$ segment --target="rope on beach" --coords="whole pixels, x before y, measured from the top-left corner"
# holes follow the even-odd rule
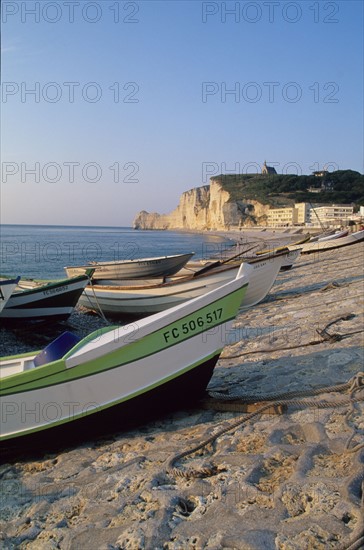
[[[341,321],[346,321],[351,319],[355,316],[352,314],[346,314],[334,320],[329,322],[322,330],[316,329],[316,331],[321,338],[321,340],[314,340],[304,343],[298,345],[279,347],[280,348],[262,349],[242,352],[238,354],[226,356],[220,356],[219,360],[229,360],[239,358],[243,356],[260,353],[273,353],[279,351],[283,351],[316,345],[326,342],[334,343],[340,341],[345,338],[358,333],[364,332],[364,329],[347,333],[342,334],[336,333],[328,333],[327,329],[334,324]]]
[[[221,469],[215,465],[210,465],[204,468],[184,470],[174,466],[176,462],[198,451],[212,443],[222,435],[236,428],[261,414],[266,410],[272,407],[277,407],[282,405],[302,407],[314,407],[326,409],[345,406],[352,403],[352,399],[348,398],[335,402],[319,402],[312,400],[287,400],[275,401],[267,404],[242,418],[223,428],[213,435],[194,447],[188,450],[174,456],[167,464],[166,473],[171,476],[189,479],[189,478],[204,477],[207,475],[214,475]],[[354,399],[354,402],[364,401],[364,397]]]
[[[107,325],[109,325],[111,324],[107,319],[104,314],[100,305],[94,289],[92,281],[90,277],[89,278],[89,284],[93,294],[99,311],[98,312],[100,316]],[[91,301],[88,295],[86,294],[85,294],[91,306],[91,309],[94,309]]]
[[[324,303],[325,307],[332,304],[336,304],[346,302],[349,300],[354,300],[357,298],[363,298],[363,293],[357,293],[359,294],[354,294],[343,298],[339,300],[335,300],[326,302],[326,300]],[[290,313],[292,312],[297,313],[297,311],[300,311],[305,309],[306,308],[302,308],[298,310],[297,308],[292,308],[294,309],[285,309],[284,313]],[[310,310],[313,308],[320,307],[322,310],[323,306],[323,304],[321,300],[319,303],[315,304],[310,304]],[[258,304],[256,305],[254,309],[257,310],[257,308],[261,305],[264,307],[268,304],[264,301],[262,304]],[[353,284],[355,283],[351,283],[349,284]]]
[[[328,341],[331,343],[333,343],[341,340],[352,335],[364,332],[364,328],[363,330],[355,331],[349,333],[341,334],[334,334],[330,335],[330,338],[319,340],[315,340],[305,343],[299,345],[259,350],[255,350],[244,352],[238,354],[227,356],[220,356],[219,360],[227,360],[234,359],[253,354],[268,353],[273,353],[279,351],[283,351],[295,349],[309,346],[318,345]]]
[[[329,341],[333,342],[342,340],[345,336],[345,334],[341,334],[335,333],[331,334],[327,332],[327,329],[338,322],[343,321],[347,321],[352,319],[356,316],[353,314],[347,314],[340,317],[339,318],[329,322],[322,330],[316,329],[316,331],[319,335],[325,341]]]
[[[342,287],[342,286],[346,286],[338,283],[339,282],[333,281],[323,287],[318,290],[321,292],[326,292],[326,291]]]
[[[180,453],[171,458],[167,464],[166,470],[166,474],[171,476],[189,479],[189,478],[204,477],[207,475],[214,475],[219,471],[219,467],[215,465],[210,465],[204,468],[183,470],[179,467],[175,467],[176,462],[196,452],[213,443],[222,435],[235,429],[241,425],[260,415],[269,408],[282,406],[313,407],[327,409],[345,406],[364,401],[364,396],[354,397],[355,392],[364,388],[364,373],[360,372],[345,384],[340,387],[351,388],[348,398],[338,400],[334,402],[320,401],[309,399],[281,399],[272,401],[264,405],[255,411],[250,413],[220,429],[214,434],[190,449]],[[360,444],[349,450],[347,445],[347,452],[353,452],[358,450],[362,445]],[[311,396],[313,391],[315,396],[318,390],[308,390],[305,395]],[[326,388],[320,388],[320,393],[326,393],[331,387]],[[350,436],[348,443],[350,443],[354,436]],[[261,397],[258,401],[262,401]],[[263,401],[267,401],[266,397]]]
[[[321,268],[325,262],[326,265],[326,263],[330,264],[330,267],[336,264],[340,264],[341,268],[340,271],[342,271],[342,259],[338,260],[336,255],[332,254],[332,260],[328,257],[323,260],[321,260]],[[308,262],[304,263],[295,264],[294,267],[295,270],[312,265],[313,261],[306,261]],[[350,268],[359,267],[363,267],[363,266],[362,262],[357,264],[350,264]],[[313,260],[315,264],[316,262],[315,261]]]
[[[209,396],[215,399],[220,399],[227,401],[239,399],[244,401],[244,403],[255,403],[261,401],[291,400],[296,397],[309,396],[307,395],[314,396],[324,393],[342,392],[348,390],[352,391],[357,385],[357,378],[359,381],[358,387],[364,383],[361,379],[364,375],[364,373],[359,372],[356,376],[352,378],[347,382],[340,384],[313,389],[308,391],[306,390],[302,390],[280,393],[273,393],[262,395],[257,395],[247,394],[240,392],[234,392],[227,394],[220,391],[208,391]]]
[[[303,292],[287,292],[286,294],[282,294],[277,296],[272,295],[268,296],[269,300],[267,301],[280,301],[285,300],[296,299],[301,297],[307,294],[315,292],[325,292],[331,290],[348,286],[350,283],[340,283],[333,281],[321,287],[319,284],[314,285],[310,290]]]
[[[282,293],[281,295],[273,295],[275,294],[268,295],[267,300],[259,303],[255,306],[266,305],[272,302],[286,301],[299,298],[304,295],[316,292],[324,292],[340,288],[346,288],[346,287],[360,283],[362,285],[364,281],[362,277],[361,279],[349,282],[341,283],[334,281],[329,283],[324,286],[315,286],[309,290],[302,292],[287,292],[286,294]],[[339,300],[335,301],[335,304],[345,300],[346,298]],[[241,310],[244,311],[244,308]]]

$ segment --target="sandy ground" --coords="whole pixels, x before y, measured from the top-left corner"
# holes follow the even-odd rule
[[[339,391],[294,399],[283,414],[264,413],[251,418],[244,412],[214,410],[210,401],[191,410],[180,411],[136,429],[35,460],[0,465],[0,547],[7,549],[167,549],[199,549],[288,550],[346,548],[363,533],[363,496],[364,428],[363,401],[352,401],[364,397],[361,389],[351,392],[346,386]],[[233,328],[226,336],[227,344],[208,389],[225,393],[239,392],[261,396],[301,390],[309,392],[320,387],[343,384],[363,370],[363,261],[364,243],[338,250],[302,256],[291,271],[280,273],[272,290],[264,302],[238,316]],[[204,441],[223,427],[227,431],[206,447],[175,462],[173,471],[167,468],[170,459]],[[6,343],[17,349],[31,346],[21,333],[11,334]],[[80,321],[97,324],[96,318],[75,313],[70,322],[75,328]],[[329,402],[328,408],[321,408],[322,402]],[[240,424],[228,430],[238,420]]]

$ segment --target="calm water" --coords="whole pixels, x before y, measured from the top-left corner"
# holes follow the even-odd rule
[[[107,261],[131,259],[183,253],[195,252],[195,259],[222,255],[233,243],[222,238],[203,233],[199,234],[165,231],[136,231],[130,228],[99,227],[55,226],[14,225],[0,225],[1,231],[0,273],[6,275],[19,275],[24,277],[49,279],[65,277],[64,266],[82,265],[91,261]]]

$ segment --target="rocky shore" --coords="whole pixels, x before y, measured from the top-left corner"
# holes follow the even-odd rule
[[[6,549],[49,550],[97,549],[104,550],[136,549],[197,550],[202,549],[283,550],[360,548],[360,536],[364,536],[363,509],[364,416],[363,411],[363,372],[364,288],[363,243],[345,248],[301,257],[292,270],[280,273],[270,293],[264,302],[238,316],[231,331],[226,336],[227,343],[208,389],[216,393],[192,409],[180,411],[111,437],[33,459],[4,463],[0,467],[0,547]],[[35,340],[31,332],[2,331],[2,355],[41,346],[51,336],[44,333]],[[237,392],[255,396],[252,401],[267,401],[267,395],[275,394],[276,406],[257,414],[257,406],[250,405],[253,416],[241,411],[242,405],[221,399]],[[67,327],[82,333],[102,325],[97,317],[74,312]],[[213,435],[218,436],[207,445],[181,459],[176,456],[207,440]],[[333,391],[316,392],[320,387],[333,387]],[[308,393],[288,396],[281,395],[296,391]]]

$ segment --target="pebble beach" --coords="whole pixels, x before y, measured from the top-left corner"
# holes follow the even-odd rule
[[[177,411],[133,429],[36,458],[3,462],[0,466],[0,547],[5,549],[50,550],[111,550],[164,549],[168,550],[231,549],[247,550],[358,549],[364,547],[363,493],[364,487],[364,360],[364,242],[344,248],[301,256],[291,270],[280,273],[271,291],[262,303],[239,314],[226,337],[226,344],[208,388],[210,395],[190,409]],[[1,338],[2,356],[38,347],[33,335],[14,331]],[[68,328],[85,335],[103,324],[97,316],[75,311],[68,323]],[[48,336],[44,333],[38,337],[40,345]]]

